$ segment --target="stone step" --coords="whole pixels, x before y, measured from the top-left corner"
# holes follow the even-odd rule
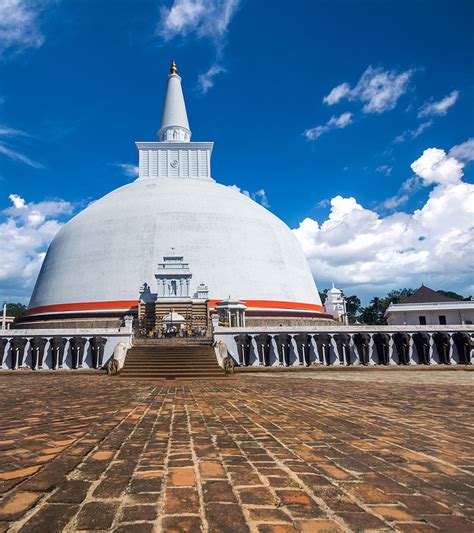
[[[152,370],[140,370],[130,369],[127,373],[127,375],[176,375],[180,374],[193,375],[203,375],[216,374],[221,375],[223,374],[220,368],[216,369],[174,369],[160,370],[156,369]]]
[[[144,377],[136,376],[122,376],[121,379],[133,381],[165,381],[169,380],[178,381],[206,381],[210,379],[221,380],[224,374],[214,375],[216,376],[175,376],[177,377],[168,375],[164,376],[148,376]]]
[[[209,344],[196,345],[182,344],[173,346],[166,345],[142,343],[129,350],[120,376],[125,379],[191,379],[195,377],[202,378],[210,377],[218,378],[226,375],[217,363],[214,350]]]
[[[199,364],[181,365],[172,364],[166,365],[157,365],[135,364],[132,362],[127,365],[127,368],[134,369],[144,369],[144,370],[148,369],[152,370],[157,369],[161,369],[166,370],[170,368],[184,368],[182,367],[189,368],[215,368],[217,365],[209,363],[205,363],[198,365]]]
[[[158,357],[151,357],[147,358],[143,357],[144,358],[134,358],[129,360],[129,362],[152,363],[159,363],[163,364],[168,363],[197,363],[195,362],[204,363],[207,361],[215,361],[216,359],[212,359],[207,357],[205,358],[192,357],[185,359],[181,359],[177,357],[164,358]]]
[[[185,377],[217,377],[221,378],[226,375],[222,372],[214,371],[216,372],[204,372],[200,373],[192,372],[156,372],[138,373],[130,372],[126,374],[122,374],[121,377],[136,378],[141,378],[145,379],[150,378],[159,378],[174,377],[178,378]]]

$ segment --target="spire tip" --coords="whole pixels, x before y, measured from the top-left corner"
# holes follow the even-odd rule
[[[170,69],[170,74],[177,74],[177,67],[174,59],[173,58],[172,63]]]

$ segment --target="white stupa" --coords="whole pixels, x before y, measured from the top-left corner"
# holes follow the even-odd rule
[[[51,244],[38,277],[28,310],[29,317],[75,316],[87,314],[118,315],[133,312],[138,304],[140,287],[146,286],[157,292],[157,268],[167,269],[166,256],[175,269],[185,264],[188,274],[165,289],[193,296],[200,292],[208,298],[210,307],[231,294],[253,311],[268,314],[318,316],[323,310],[315,283],[300,245],[290,229],[275,215],[234,188],[219,184],[211,177],[212,142],[192,142],[180,78],[173,62],[168,79],[161,124],[158,133],[158,142],[136,142],[139,158],[139,177],[133,182],[113,191],[84,209],[61,229]]]
[[[324,304],[324,308],[327,313],[337,320],[346,323],[348,318],[347,315],[345,298],[344,297],[342,290],[335,287],[333,282],[332,288],[328,290]]]

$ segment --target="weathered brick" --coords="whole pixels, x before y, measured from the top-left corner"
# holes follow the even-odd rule
[[[201,461],[199,464],[199,469],[201,478],[206,479],[212,479],[225,478],[225,470],[219,462],[213,461]]]
[[[94,530],[109,529],[111,526],[119,507],[118,503],[116,504],[100,502],[91,502],[85,504],[78,515],[77,520],[77,529]]]
[[[61,533],[65,527],[77,511],[78,507],[68,504],[46,504],[39,509],[19,530],[22,533],[36,533],[46,531],[49,533]]]
[[[275,504],[275,498],[271,491],[265,487],[252,487],[252,488],[239,489],[239,495],[241,500],[243,504],[254,505],[268,505]]]
[[[18,492],[6,498],[0,502],[0,521],[11,521],[20,517],[36,503],[41,497],[38,493],[30,492]]]
[[[155,520],[157,513],[157,507],[154,505],[131,505],[129,506],[125,506],[122,510],[121,522],[151,521]]]
[[[164,514],[186,514],[199,513],[199,500],[197,491],[193,488],[168,488],[165,495],[164,510]]]
[[[206,505],[205,509],[205,513],[209,526],[209,531],[234,531],[242,532],[250,531],[245,521],[242,511],[238,505],[218,503],[211,503]]]
[[[202,529],[201,521],[199,517],[181,516],[168,516],[163,518],[162,525],[162,530],[168,533],[199,533]]]
[[[196,482],[195,478],[195,474],[193,468],[180,468],[176,469],[171,469],[170,471],[169,484],[173,486],[194,486]]]
[[[203,483],[203,494],[205,502],[227,502],[232,503],[236,501],[235,495],[232,490],[232,486],[226,481],[207,481]]]

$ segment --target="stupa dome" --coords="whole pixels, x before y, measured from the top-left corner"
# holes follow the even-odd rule
[[[199,292],[205,286],[210,306],[230,295],[244,302],[250,309],[298,311],[307,314],[317,314],[323,310],[317,289],[301,246],[288,226],[264,207],[242,194],[235,188],[216,183],[210,176],[210,159],[213,143],[186,142],[190,135],[182,93],[177,96],[170,91],[181,91],[181,79],[175,71],[168,78],[167,101],[183,107],[177,110],[163,109],[165,120],[159,131],[160,142],[138,143],[140,174],[137,180],[113,191],[84,209],[60,230],[49,247],[30,302],[28,314],[34,316],[59,313],[88,313],[127,312],[136,308],[143,286],[155,292],[158,265],[169,267],[162,261],[171,253],[182,259],[173,268],[187,268],[188,297],[200,297]]]

